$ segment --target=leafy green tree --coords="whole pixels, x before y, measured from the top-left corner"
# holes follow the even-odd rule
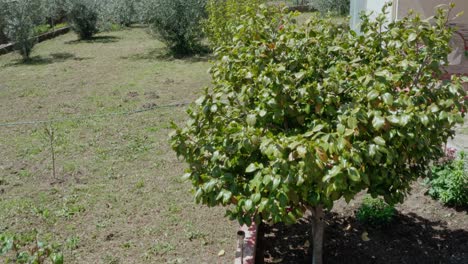
[[[203,35],[202,30],[201,21],[205,18],[206,14],[205,6],[206,2],[205,0],[160,0],[150,9],[154,11],[148,18],[152,30],[159,39],[165,43],[173,54],[182,56],[196,53],[202,50],[201,40]]]
[[[69,0],[66,7],[67,9],[67,18],[72,28],[79,37],[81,39],[89,39],[100,30],[98,28],[99,8],[99,4],[98,1],[94,0]]]
[[[365,190],[374,196],[382,195],[389,204],[402,202],[413,181],[427,172],[432,161],[444,154],[440,146],[454,135],[452,128],[462,121],[467,107],[460,79],[454,76],[449,82],[440,80],[442,64],[446,63],[453,30],[447,27],[447,10],[439,9],[433,21],[424,21],[417,15],[388,23],[385,15],[380,15],[375,22],[364,16],[359,34],[334,23],[331,19],[314,16],[304,25],[296,24],[292,14],[271,17],[272,9],[263,6],[255,16],[248,14],[242,16],[233,41],[217,49],[217,60],[211,70],[213,85],[188,110],[189,120],[184,127],[176,127],[171,139],[172,147],[189,164],[184,178],[190,180],[195,188],[195,201],[211,206],[221,205],[228,206],[227,215],[243,224],[260,223],[262,219],[277,222],[293,223],[309,209],[313,214],[313,236],[314,263],[321,263],[324,226],[324,209],[332,209],[334,201],[344,197],[348,202],[358,193]]]
[[[36,34],[36,27],[42,19],[42,10],[40,1],[36,0],[16,0],[12,1],[4,1],[4,20],[5,26],[4,31],[9,40],[15,43],[15,47],[24,59],[22,60],[29,60],[33,48],[36,42],[35,36]]]

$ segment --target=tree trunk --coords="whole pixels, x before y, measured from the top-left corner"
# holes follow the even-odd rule
[[[262,221],[261,221],[258,227],[257,236],[257,243],[255,259],[255,264],[264,264],[264,260],[265,256],[264,254],[265,242],[265,223]]]
[[[324,220],[323,206],[319,205],[311,208],[310,209],[313,215],[312,224],[312,243],[313,251],[312,264],[323,264],[323,245],[324,229],[325,225]]]

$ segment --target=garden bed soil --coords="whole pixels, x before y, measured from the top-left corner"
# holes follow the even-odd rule
[[[337,202],[331,212],[326,213],[326,226],[324,246],[324,263],[362,263],[406,263],[410,264],[450,263],[455,264],[468,263],[468,217],[466,207],[457,209],[445,207],[438,202],[425,195],[426,188],[420,180],[414,184],[412,193],[402,205],[397,206],[398,213],[391,224],[378,228],[365,226],[356,221],[354,214],[360,204],[363,194],[358,195],[357,199],[348,204],[341,200]],[[306,216],[298,224],[287,226],[280,224],[269,226],[264,226],[265,237],[258,242],[265,250],[265,263],[311,263],[311,254],[309,253],[310,219]],[[369,240],[364,242],[363,232],[367,232]]]

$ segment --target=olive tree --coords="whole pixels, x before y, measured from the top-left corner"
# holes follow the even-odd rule
[[[66,7],[67,15],[67,19],[71,27],[79,37],[81,39],[89,39],[100,30],[98,28],[99,10],[99,1],[95,0],[67,0]]]
[[[66,0],[41,0],[42,7],[45,18],[48,20],[48,24],[52,27],[53,27],[57,20],[62,19],[65,14]]]
[[[383,196],[389,204],[402,202],[415,179],[428,173],[431,162],[444,154],[441,145],[454,135],[453,127],[462,121],[467,108],[460,78],[454,77],[449,81],[441,81],[441,66],[446,63],[452,31],[448,26],[448,10],[439,9],[431,22],[414,15],[397,21],[386,21],[386,15],[379,15],[375,22],[363,15],[359,34],[334,23],[331,19],[314,16],[303,25],[298,25],[291,14],[272,15],[272,10],[262,5],[258,14],[242,16],[233,41],[217,49],[217,60],[211,70],[213,84],[188,110],[189,119],[186,125],[176,127],[171,139],[172,147],[189,165],[184,177],[193,183],[196,201],[210,206],[227,205],[227,215],[243,224],[259,223],[263,220],[278,222],[293,223],[309,209],[312,213],[313,263],[321,263],[324,226],[324,210],[331,209],[335,201],[343,197],[348,202],[363,190],[374,196]]]
[[[114,21],[120,25],[126,26],[127,27],[131,25],[132,23],[136,22],[137,15],[136,12],[136,4],[134,0],[113,0],[112,3],[112,9],[113,17]]]
[[[15,42],[15,48],[20,53],[24,60],[29,60],[33,48],[36,42],[35,36],[36,34],[36,26],[43,20],[42,13],[41,4],[39,0],[12,0],[3,2],[4,8],[3,13],[4,32],[10,41]]]
[[[322,13],[326,13],[329,12],[340,15],[349,15],[350,7],[350,0],[311,0],[309,4],[311,7],[317,10]]]
[[[152,12],[147,19],[151,26],[151,30],[155,33],[156,37],[166,44],[171,52],[176,55],[189,55],[197,52],[201,50],[201,41],[203,35],[201,21],[206,17],[206,9],[205,11],[206,0],[157,0],[150,8]]]
[[[5,21],[6,15],[6,0],[0,0],[0,43],[6,42],[7,40],[7,38],[4,32],[6,24],[6,19]]]

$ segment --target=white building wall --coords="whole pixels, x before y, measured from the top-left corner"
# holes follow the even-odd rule
[[[370,14],[371,18],[375,18],[380,14],[385,3],[390,1],[388,0],[351,0],[351,7],[350,11],[351,19],[350,23],[353,30],[358,31],[360,22],[359,15],[363,12]],[[394,11],[393,8],[390,8],[388,17],[390,21],[394,15]]]
[[[452,17],[463,11],[465,14],[455,20],[457,23],[461,23],[468,24],[468,0],[395,0],[395,4],[398,8],[397,17],[400,18],[406,16],[411,9],[421,14],[425,17],[429,17],[434,15],[436,7],[440,5],[449,5],[450,3],[454,3],[455,7],[452,11]]]

